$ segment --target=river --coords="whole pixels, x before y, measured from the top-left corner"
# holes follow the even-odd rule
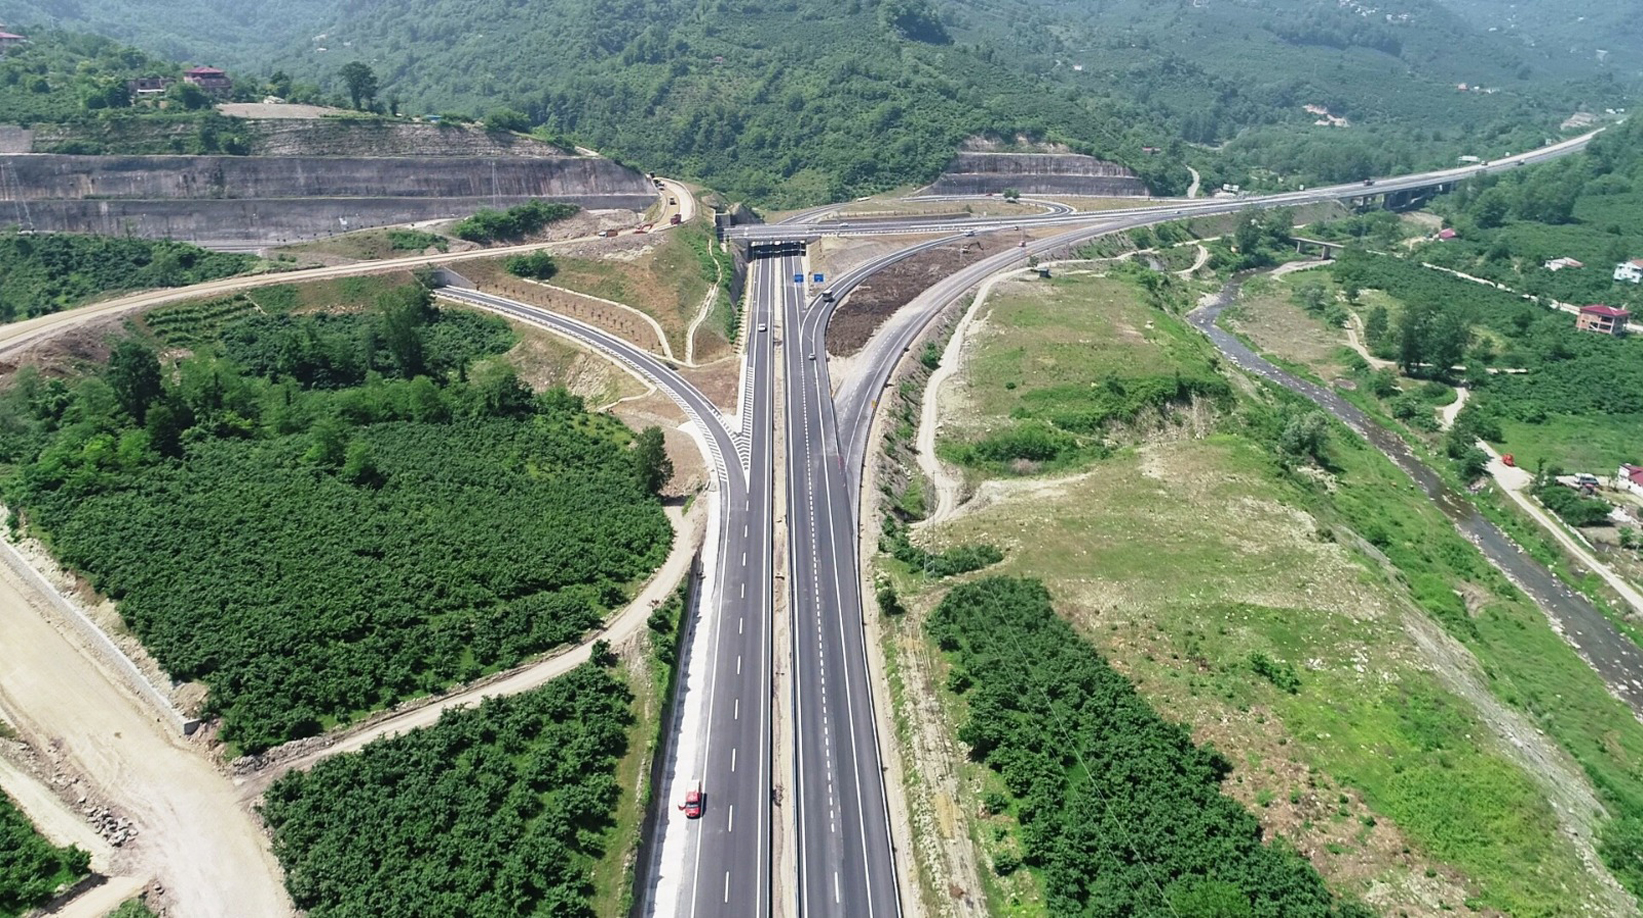
[[[1643,719],[1643,652],[1587,599],[1571,590],[1548,569],[1522,550],[1503,530],[1482,516],[1470,501],[1447,486],[1434,471],[1419,459],[1400,436],[1386,429],[1330,389],[1294,375],[1270,363],[1216,323],[1221,313],[1236,301],[1244,281],[1235,279],[1187,315],[1190,323],[1208,336],[1223,355],[1241,368],[1307,398],[1365,438],[1406,473],[1496,568],[1539,605],[1553,627],[1607,683],[1612,691]]]

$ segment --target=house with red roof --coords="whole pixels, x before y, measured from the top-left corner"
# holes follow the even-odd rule
[[[0,56],[3,56],[11,50],[22,45],[27,40],[22,36],[0,30]]]
[[[1577,329],[1618,336],[1624,335],[1630,315],[1627,309],[1598,304],[1581,307],[1577,320]]]
[[[232,92],[232,82],[225,72],[219,69],[210,67],[195,67],[185,72],[184,80],[197,86],[202,90],[212,95],[226,95]]]
[[[1438,233],[1436,238],[1441,241],[1448,241],[1456,239],[1458,235],[1457,231],[1452,228],[1444,228]]]

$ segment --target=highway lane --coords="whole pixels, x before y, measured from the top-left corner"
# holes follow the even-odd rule
[[[786,457],[795,747],[794,803],[796,807],[799,914],[835,918],[892,918],[900,912],[885,786],[868,672],[857,561],[855,502],[840,452],[825,353],[809,330],[801,284],[790,283],[802,270],[802,260],[791,257],[777,260],[787,288],[778,295],[783,305]]]
[[[755,377],[750,426],[749,476],[717,409],[702,393],[648,352],[585,323],[504,298],[468,290],[444,290],[442,296],[551,329],[597,349],[662,388],[703,432],[715,461],[721,516],[718,574],[707,593],[716,610],[707,658],[684,661],[684,665],[709,667],[706,733],[693,771],[707,798],[702,819],[686,821],[669,799],[659,804],[693,836],[676,914],[691,916],[764,916],[770,912],[771,689],[772,527],[773,346],[770,333],[751,333],[747,357]],[[754,312],[752,329],[770,322],[769,309]]]
[[[752,403],[742,406],[749,436],[746,489],[730,495],[730,540],[719,562],[724,574],[710,658],[690,664],[711,666],[701,756],[696,769],[706,796],[705,814],[690,827],[698,835],[676,913],[685,916],[767,916],[771,912],[772,872],[771,868],[773,595],[772,553],[774,394],[773,334],[757,330],[773,322],[767,294],[773,279],[756,271],[750,279],[757,292],[749,318],[746,357]]]

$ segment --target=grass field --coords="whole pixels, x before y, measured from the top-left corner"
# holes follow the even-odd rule
[[[1340,427],[1331,432],[1331,475],[1282,473],[1246,401],[1207,439],[1158,438],[1098,460],[1074,478],[1025,480],[992,473],[964,512],[920,539],[928,549],[981,541],[1002,546],[1007,560],[986,572],[1042,578],[1060,610],[1161,710],[1236,762],[1225,789],[1255,811],[1268,831],[1291,839],[1333,884],[1387,914],[1433,915],[1472,908],[1521,915],[1612,913],[1618,892],[1583,865],[1580,850],[1556,826],[1593,827],[1596,801],[1643,792],[1643,730],[1526,600],[1481,558],[1393,465]],[[990,322],[945,422],[983,427],[1032,402],[1032,388],[1064,386],[1058,338],[1082,345],[1085,372],[1159,371],[1174,353],[1194,368],[1193,341],[1172,317],[1140,307],[1116,282],[1073,279],[1054,297],[1001,296],[994,309],[1027,320]],[[1009,820],[980,813],[991,776],[974,763],[922,761],[914,770],[959,769],[958,796],[945,817],[988,858],[1012,845]],[[926,653],[916,622],[940,599],[941,587],[900,578],[903,600],[913,611],[888,640],[898,679]],[[1042,915],[1031,870],[983,879],[993,914]],[[930,716],[914,679],[898,685],[898,710],[907,725]],[[952,696],[938,689],[948,730],[956,723]]]
[[[1126,439],[1120,428],[1150,428],[1162,421],[1162,408],[1201,397],[1213,400],[1230,394],[1215,369],[1207,344],[1178,321],[1138,301],[1129,283],[1117,278],[1065,273],[1051,280],[1011,281],[996,287],[967,346],[966,367],[956,400],[960,407],[947,418],[937,446],[943,457],[973,471],[1036,473],[1072,467],[1101,452],[1109,439]]]
[[[706,247],[712,244],[711,230],[697,222],[651,237],[655,247],[630,259],[555,256],[559,271],[549,282],[581,293],[623,303],[651,316],[662,326],[676,355],[684,355],[684,334],[700,307],[712,283],[711,262],[704,263]],[[701,338],[723,334],[724,323],[704,322]],[[698,340],[698,348],[704,348],[705,340]]]
[[[1501,452],[1513,454],[1519,467],[1535,470],[1543,460],[1548,465],[1558,465],[1570,472],[1590,472],[1601,477],[1613,476],[1621,463],[1643,464],[1643,412],[1628,416],[1623,415],[1592,417],[1552,415],[1535,424],[1509,419],[1501,421],[1502,440],[1494,444]]]

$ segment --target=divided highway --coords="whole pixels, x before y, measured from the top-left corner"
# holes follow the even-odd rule
[[[884,773],[877,741],[858,576],[856,502],[842,455],[822,338],[825,326],[811,320],[820,310],[805,311],[801,285],[789,282],[804,271],[801,259],[790,257],[777,261],[783,282],[779,297],[783,310],[785,403],[793,695],[796,740],[794,803],[796,807],[799,914],[843,918],[894,918],[899,909]]]

